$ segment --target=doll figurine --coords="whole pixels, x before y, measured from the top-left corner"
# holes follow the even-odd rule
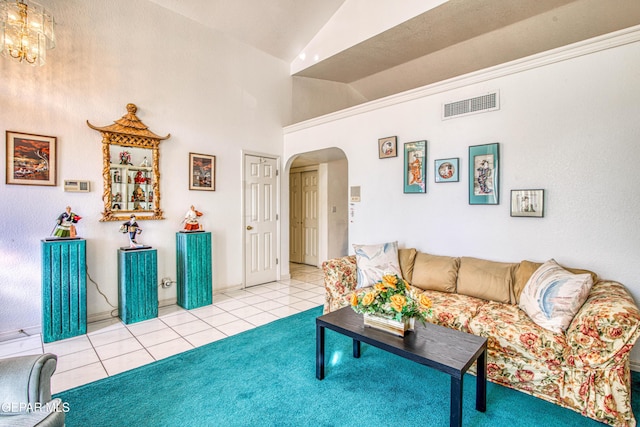
[[[123,233],[128,233],[129,239],[129,243],[131,248],[139,248],[144,246],[140,244],[136,241],[136,236],[142,232],[142,229],[138,227],[135,215],[132,214],[129,221],[126,222],[121,225],[120,230]]]
[[[67,206],[65,210],[57,219],[52,236],[63,238],[70,237],[76,237],[76,230],[74,224],[78,222],[81,218],[80,216],[72,212],[70,206]]]
[[[196,208],[192,205],[185,215],[185,217],[183,221],[185,225],[184,226],[184,231],[202,231],[203,229],[202,225],[198,223],[198,218],[204,214],[194,209]]]

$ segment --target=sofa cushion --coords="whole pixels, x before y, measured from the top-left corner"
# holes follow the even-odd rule
[[[370,245],[361,245],[353,244],[356,258],[357,272],[357,289],[374,285],[381,280],[383,275],[390,274],[402,275],[399,265],[398,254],[397,241],[382,244]]]
[[[414,264],[417,252],[417,250],[413,248],[408,249],[398,249],[399,264],[403,279],[410,284],[412,283],[412,279],[414,268]]]
[[[505,303],[511,303],[511,293],[513,278],[513,273],[518,264],[497,262],[468,257],[461,257],[460,266],[458,273],[457,286],[458,293],[483,299]]]
[[[443,292],[455,292],[456,288],[456,281],[460,259],[452,257],[432,255],[424,253],[418,252],[415,259],[412,281],[411,284],[416,287],[425,290],[435,290]]]
[[[431,307],[433,315],[429,318],[425,320],[429,322],[465,332],[469,332],[468,325],[470,321],[477,313],[480,306],[486,304],[486,301],[472,297],[453,293],[448,293],[432,290],[426,290],[421,293],[433,301]]]
[[[552,259],[545,263],[533,273],[522,292],[520,298],[519,307],[529,315],[533,321],[542,327],[558,333],[566,330],[575,315],[587,298],[594,281],[590,274],[573,274],[560,266]]]
[[[515,273],[513,290],[515,298],[515,303],[520,303],[520,296],[527,282],[532,275],[543,264],[535,262],[523,260],[516,269]],[[588,270],[562,267],[574,274],[582,274],[589,273],[592,277],[593,283],[597,282],[598,278],[597,274]]]
[[[538,360],[546,362],[550,369],[557,369],[569,350],[564,334],[550,331],[541,327],[532,321],[526,313],[514,305],[498,303],[492,301],[480,306],[475,317],[470,320],[468,327],[470,333],[488,338],[488,349],[498,351],[515,360],[523,360],[533,361]]]

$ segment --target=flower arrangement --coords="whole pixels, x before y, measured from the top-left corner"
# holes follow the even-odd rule
[[[424,323],[427,318],[432,316],[432,301],[424,294],[417,295],[417,292],[407,283],[396,275],[384,275],[381,281],[375,284],[372,290],[358,292],[354,292],[351,297],[351,307],[355,312],[363,314],[373,314],[398,321],[410,318],[415,318]]]

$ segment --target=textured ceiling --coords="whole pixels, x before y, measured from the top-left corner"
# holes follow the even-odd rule
[[[298,72],[294,76],[347,83],[366,100],[372,100],[520,58],[621,29],[640,24],[640,0],[451,0],[441,5]],[[289,63],[298,55],[346,0],[149,0],[157,4],[266,52]]]
[[[148,0],[208,27],[213,28],[289,63],[298,55],[344,2],[346,0]]]

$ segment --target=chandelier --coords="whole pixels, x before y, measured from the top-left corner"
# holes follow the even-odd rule
[[[55,47],[54,18],[44,7],[35,2],[22,0],[0,0],[0,52],[3,56],[16,59],[20,62],[24,61],[32,65],[44,65],[46,61],[46,51]]]

